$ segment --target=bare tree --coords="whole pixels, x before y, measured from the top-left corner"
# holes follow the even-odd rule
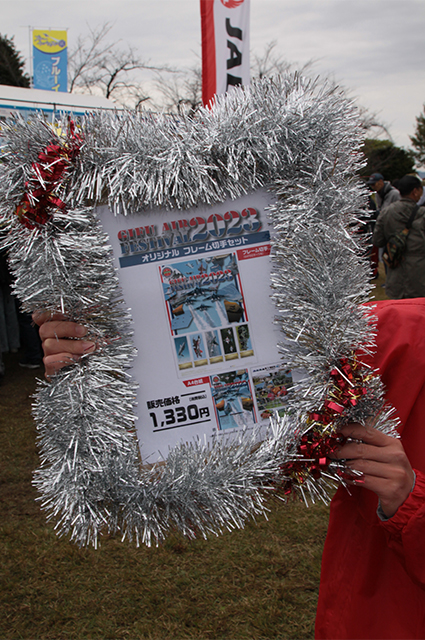
[[[100,91],[108,98],[112,98],[124,105],[140,110],[147,101],[155,109],[193,116],[202,104],[202,71],[199,62],[188,69],[178,70],[168,66],[158,67],[142,60],[132,47],[120,48],[119,41],[107,42],[112,27],[108,22],[94,29],[88,26],[89,33],[78,38],[76,46],[69,55],[69,91],[93,92]],[[311,75],[312,60],[301,67],[284,59],[276,50],[277,44],[275,40],[265,45],[263,53],[252,55],[251,76],[254,80],[283,74],[295,68],[304,75]],[[360,107],[363,125],[370,138],[384,134],[387,139],[391,140],[391,135],[383,123],[379,122],[377,116]],[[150,72],[153,78],[149,84],[151,91],[148,95],[139,77],[144,70]]]
[[[385,123],[380,121],[377,113],[372,113],[368,111],[368,109],[358,104],[359,113],[362,127],[367,132],[368,138],[373,139],[377,139],[383,135],[387,141],[394,142],[390,132],[388,128]]]
[[[265,77],[270,77],[283,74],[293,69],[295,63],[290,63],[281,56],[276,53],[277,41],[271,41],[265,45],[264,53],[260,54],[254,54],[251,66],[251,77],[254,79],[261,79]],[[310,61],[303,66],[300,70],[301,73],[305,73],[311,66],[312,62]]]
[[[143,106],[147,102],[152,103],[152,97],[147,94],[143,84],[139,84],[135,83],[135,84],[131,86],[127,86],[121,90],[122,96],[122,103],[127,106],[131,104],[132,108],[136,111],[141,111]]]
[[[155,83],[156,90],[159,95],[156,106],[161,108],[169,112],[175,112],[188,115],[189,117],[193,116],[202,104],[202,71],[200,66],[195,65],[189,69],[181,71],[172,71],[171,69],[167,75],[163,73],[158,74]]]
[[[160,98],[156,105],[168,111],[193,115],[202,104],[202,70],[198,64],[188,69],[165,74],[158,74],[155,85]],[[274,51],[278,43],[274,41],[267,44],[263,53],[254,55],[251,67],[251,75],[253,79],[257,79],[284,74],[293,68],[294,64],[288,62]],[[301,72],[305,73],[312,63],[308,62],[301,68]]]
[[[296,68],[302,75],[311,76],[312,67],[314,64],[314,60],[309,61],[301,67],[287,61],[281,56],[276,53],[277,41],[272,41],[266,45],[263,53],[259,55],[255,54],[253,57],[253,62],[251,66],[251,75],[253,79],[281,75]],[[360,116],[363,128],[367,131],[369,137],[376,138],[384,135],[386,139],[392,141],[391,135],[385,123],[381,122],[377,114],[369,112],[366,108],[359,106]],[[331,85],[335,83],[331,78],[327,78]],[[347,93],[349,93],[344,87],[340,87]]]
[[[104,45],[104,39],[112,28],[107,22],[102,26],[93,30],[88,26],[90,34],[85,36],[79,35],[76,45],[70,52],[68,58],[68,82],[69,92],[73,92],[77,88],[83,88],[92,87],[93,81],[93,70],[98,67],[99,63],[102,64],[104,60],[113,48],[114,44]]]
[[[123,103],[127,102],[129,98],[139,106],[144,101],[150,99],[144,93],[138,77],[143,70],[158,71],[166,68],[152,65],[140,58],[132,47],[120,48],[119,41],[108,42],[107,37],[113,27],[108,23],[104,23],[103,25],[94,29],[88,26],[89,34],[79,36],[75,47],[69,54],[69,74],[68,83],[70,92],[77,90],[90,93],[100,90],[105,97],[115,99]]]

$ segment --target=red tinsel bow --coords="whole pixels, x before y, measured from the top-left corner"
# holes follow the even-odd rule
[[[340,434],[334,433],[325,436],[312,430],[302,436],[296,452],[301,457],[295,461],[282,466],[282,471],[285,476],[291,476],[284,483],[283,489],[286,496],[292,493],[295,483],[302,485],[309,474],[315,479],[319,479],[324,471],[328,469],[331,460],[329,456],[336,451],[337,447],[342,445],[347,439]]]
[[[65,203],[55,193],[62,184],[69,169],[74,159],[78,156],[82,142],[82,138],[75,130],[75,124],[70,119],[68,134],[63,144],[56,142],[52,143],[38,154],[38,162],[32,163],[32,174],[30,178],[25,184],[26,191],[15,211],[21,223],[29,229],[33,229],[37,226],[45,224],[52,216],[55,209],[65,210]]]
[[[283,484],[284,493],[288,495],[292,492],[295,484],[302,484],[310,474],[315,479],[319,479],[323,472],[327,470],[331,461],[330,457],[337,447],[345,442],[345,438],[337,432],[337,425],[341,423],[341,417],[350,407],[355,406],[358,402],[367,392],[365,384],[370,374],[366,372],[354,353],[351,357],[341,358],[337,364],[330,371],[330,386],[327,398],[320,409],[310,412],[307,419],[307,423],[310,427],[301,438],[297,448],[297,459],[281,467],[282,474],[288,478]]]

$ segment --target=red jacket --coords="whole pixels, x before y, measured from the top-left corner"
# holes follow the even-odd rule
[[[360,487],[350,488],[351,495],[343,488],[339,488],[331,504],[330,521],[323,554],[321,580],[316,623],[316,638],[323,639],[425,639],[425,298],[383,301],[378,303],[375,312],[378,317],[377,353],[372,364],[380,369],[381,376],[387,390],[387,399],[396,409],[401,422],[400,431],[404,448],[417,476],[414,490],[392,518],[386,522],[381,522],[376,513],[378,499],[375,494]]]

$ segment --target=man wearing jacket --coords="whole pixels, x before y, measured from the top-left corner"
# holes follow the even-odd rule
[[[367,184],[370,190],[376,192],[376,197],[375,201],[378,212],[382,211],[394,202],[398,201],[400,198],[400,192],[388,181],[384,181],[384,177],[379,173],[374,173],[368,178]]]
[[[398,267],[387,269],[386,288],[386,293],[389,298],[395,299],[425,297],[425,207],[420,207],[417,211],[407,238],[407,247],[403,258]],[[398,183],[401,199],[391,204],[380,212],[376,222],[373,237],[373,245],[380,247],[385,247],[391,236],[403,231],[423,192],[422,182],[416,176],[406,175]]]
[[[367,185],[371,191],[376,192],[373,200],[376,209],[372,225],[371,232],[373,233],[376,219],[380,212],[394,202],[398,201],[400,198],[400,193],[389,181],[385,181],[381,173],[374,173],[368,178]],[[378,264],[382,259],[383,250],[378,250],[378,247],[373,243],[371,251],[371,259],[374,276],[375,278],[378,274]],[[387,271],[386,264],[384,269]]]

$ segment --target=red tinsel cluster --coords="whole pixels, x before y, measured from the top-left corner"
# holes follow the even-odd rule
[[[293,490],[295,484],[303,484],[310,474],[314,479],[319,479],[323,472],[327,470],[331,461],[331,456],[340,445],[344,444],[345,438],[336,430],[346,409],[356,405],[367,392],[365,384],[370,374],[366,372],[354,353],[350,358],[341,358],[336,366],[330,372],[330,387],[328,396],[319,410],[310,412],[307,419],[307,423],[310,427],[301,438],[297,450],[298,457],[295,461],[281,466],[282,474],[288,478],[284,483],[283,488],[285,494],[289,495]]]
[[[38,162],[32,162],[32,175],[25,185],[26,191],[15,211],[20,221],[25,227],[32,229],[47,222],[53,214],[54,209],[64,210],[66,204],[55,194],[62,184],[70,165],[79,153],[82,142],[81,136],[75,132],[74,122],[70,121],[67,137],[62,145],[56,142],[51,144],[38,154]]]

